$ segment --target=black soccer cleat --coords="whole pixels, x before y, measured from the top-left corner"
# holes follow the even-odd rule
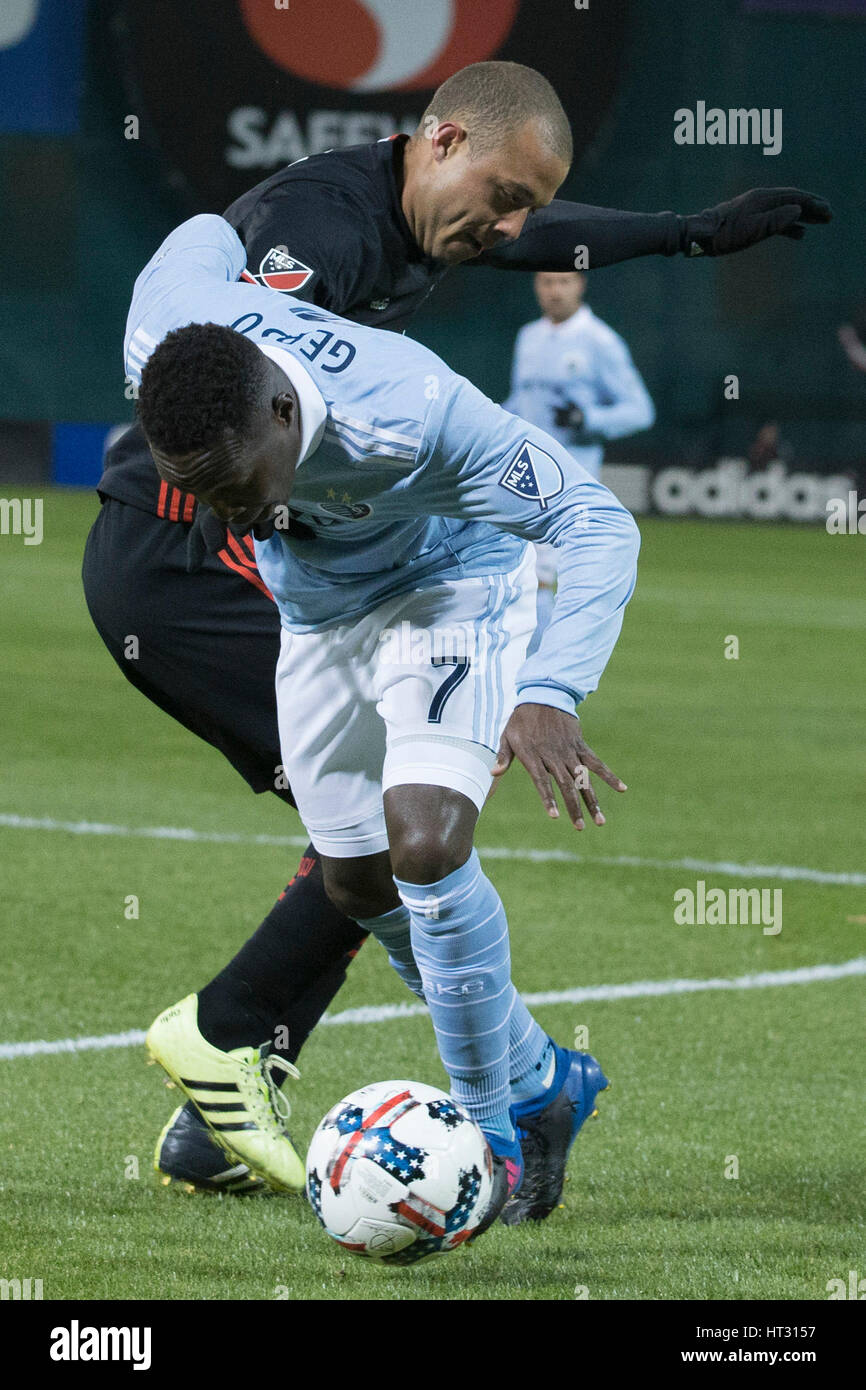
[[[597,1094],[610,1085],[595,1058],[588,1054],[557,1048],[557,1068],[552,1089],[553,1098],[535,1114],[516,1114],[512,1111],[524,1161],[525,1174],[520,1190],[505,1203],[501,1215],[502,1222],[509,1226],[546,1219],[559,1204],[565,1179],[565,1169],[570,1150],[585,1120],[598,1113],[594,1108]]]
[[[227,1193],[235,1195],[266,1194],[272,1191],[266,1182],[252,1174],[245,1164],[230,1165],[226,1155],[213,1139],[207,1126],[192,1103],[188,1102],[176,1110],[163,1129],[157,1142],[154,1159],[154,1169],[162,1175],[166,1186],[172,1179],[200,1191]]]

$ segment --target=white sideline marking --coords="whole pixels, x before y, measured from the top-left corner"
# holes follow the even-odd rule
[[[591,1001],[604,1001],[712,991],[733,991],[825,982],[866,974],[866,956],[835,965],[827,964],[788,970],[763,972],[726,979],[676,979],[581,987],[560,991],[549,991],[523,994],[523,1000],[530,1006]],[[39,1040],[0,1044],[0,1059],[135,1046],[143,1044],[146,1034],[138,1029],[121,1033],[47,1041]],[[358,1007],[322,1017],[322,1026],[359,1025],[422,1016],[428,1012],[420,1003]]]
[[[866,872],[824,871],[800,866],[741,864],[728,861],[707,861],[690,857],[667,860],[626,855],[612,856],[583,855],[556,849],[543,850],[477,846],[481,858],[525,861],[536,863],[554,862],[621,867],[672,869],[739,877],[796,880],[844,886],[866,886]],[[151,826],[135,827],[84,821],[62,821],[49,818],[36,818],[0,813],[0,828],[58,831],[80,835],[134,837],[202,843],[220,843],[304,848],[310,842],[306,836],[247,835],[231,832],[205,832],[186,827]]]
[[[231,832],[205,832],[183,827],[151,826],[134,827],[87,821],[63,821],[50,818],[36,818],[0,813],[0,827],[4,828],[58,831],[79,835],[135,837],[175,841],[292,847],[306,847],[310,838],[299,836],[247,835]]]
[[[135,1046],[143,1044],[146,1034],[140,1030],[126,1030],[128,1031],[98,1036],[86,1036],[49,1041],[39,1040],[0,1044],[0,1058],[11,1058],[44,1054],[70,1053],[94,1050],[102,1050]]]

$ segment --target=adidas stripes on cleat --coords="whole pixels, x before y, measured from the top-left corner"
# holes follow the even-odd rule
[[[197,1026],[197,996],[193,994],[163,1012],[152,1024],[145,1039],[150,1057],[161,1065],[171,1079],[195,1105],[213,1137],[235,1165],[243,1164],[277,1191],[303,1192],[305,1184],[305,1168],[284,1126],[291,1112],[288,1100],[281,1094],[275,1072],[299,1077],[297,1069],[278,1055],[262,1056],[260,1050],[252,1046],[223,1051],[208,1043]]]
[[[215,1141],[192,1102],[188,1102],[174,1112],[164,1127],[158,1139],[154,1156],[154,1170],[163,1176],[165,1183],[176,1181],[192,1187],[198,1191],[228,1193],[235,1195],[271,1194],[272,1190],[262,1179],[252,1174],[246,1164],[230,1164],[224,1152]]]
[[[585,1120],[595,1114],[595,1097],[610,1084],[592,1055],[556,1047],[556,1073],[546,1101],[512,1108],[512,1117],[516,1127],[525,1166],[524,1181],[518,1193],[509,1198],[502,1211],[501,1221],[508,1226],[546,1219],[560,1202],[569,1152]]]

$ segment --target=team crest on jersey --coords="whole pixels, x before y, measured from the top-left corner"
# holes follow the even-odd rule
[[[333,502],[324,503],[320,502],[317,505],[319,510],[330,516],[348,520],[360,520],[369,517],[373,510],[371,505],[365,502],[349,504]]]
[[[584,375],[588,370],[590,364],[586,354],[578,350],[573,350],[563,356],[562,363],[565,374],[573,376]]]
[[[563,491],[563,475],[557,462],[550,454],[527,440],[521,446],[516,456],[509,464],[499,480],[500,485],[522,499],[538,501],[542,510],[547,510],[548,501]]]
[[[278,292],[294,294],[308,282],[316,271],[289,255],[285,247],[279,246],[270,249],[262,259],[257,273],[243,272],[242,278]]]

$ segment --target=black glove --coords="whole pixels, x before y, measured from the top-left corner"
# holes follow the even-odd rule
[[[804,237],[806,224],[828,223],[832,217],[832,210],[824,199],[795,188],[752,189],[729,201],[701,213],[680,218],[680,248],[686,256],[706,255],[715,256],[737,252],[777,234],[798,240]]]
[[[584,418],[583,411],[575,404],[568,403],[554,408],[554,423],[559,428],[570,428],[576,430],[582,429]]]

